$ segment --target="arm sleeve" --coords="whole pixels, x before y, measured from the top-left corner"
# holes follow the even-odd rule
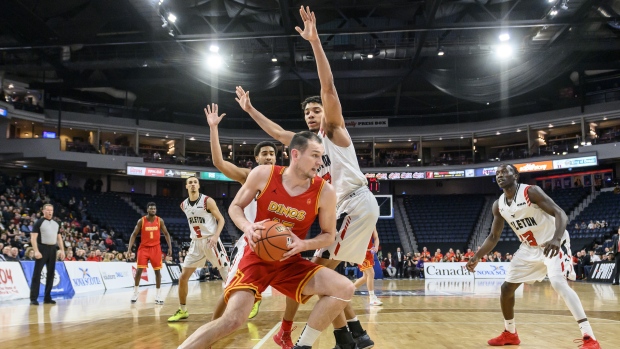
[[[43,218],[41,218],[37,220],[34,225],[33,228],[32,232],[40,234],[40,228],[42,224],[43,220]]]

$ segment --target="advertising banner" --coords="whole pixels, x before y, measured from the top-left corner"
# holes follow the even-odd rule
[[[556,169],[568,168],[581,167],[594,166],[598,165],[597,158],[596,156],[589,156],[585,157],[582,157],[569,159],[553,160],[553,168]]]
[[[156,285],[156,278],[155,273],[150,263],[149,263],[147,269],[142,271],[141,276],[140,286],[152,285]],[[163,284],[168,283],[172,283],[172,279],[168,271],[165,262],[161,270],[161,278],[162,276],[161,283]],[[137,271],[137,263],[128,263],[131,267],[131,276],[132,280],[135,276]]]
[[[520,173],[529,172],[534,172],[552,170],[553,168],[553,162],[551,161],[537,161],[539,162],[534,162],[515,164],[514,165]]]
[[[127,166],[127,175],[142,176],[146,176],[146,169],[145,167],[141,167]]]
[[[76,294],[88,292],[105,290],[105,286],[103,282],[99,268],[99,266],[103,262],[92,262],[73,261],[64,263],[68,274]]]
[[[0,301],[3,301],[17,299],[29,298],[30,290],[20,263],[16,262],[0,262]]]
[[[615,270],[615,263],[607,261],[605,262],[595,262],[592,267],[591,272],[590,270],[589,280],[596,282],[612,283]]]
[[[112,262],[108,263],[99,263],[99,270],[106,289],[116,289],[134,286],[134,281],[133,277],[131,264],[127,263],[117,262]]]
[[[470,279],[474,279],[474,273],[470,273],[466,268],[466,262],[457,262],[455,263],[424,263],[424,274],[425,278],[430,279],[457,279],[461,280]]]
[[[510,262],[481,262],[476,266],[475,275],[475,279],[504,279],[510,269]]]
[[[201,172],[200,175],[200,179],[205,180],[225,181],[233,181],[221,173],[215,172]]]
[[[348,128],[365,128],[384,127],[388,127],[388,119],[358,119],[354,120],[346,120],[344,125]]]
[[[59,297],[72,297],[75,293],[68,275],[67,271],[63,262],[56,262],[53,285],[51,293],[52,298]],[[34,269],[35,261],[20,261],[29,287],[30,288],[32,276]],[[45,265],[41,274],[41,280],[39,294],[39,298],[44,296],[47,274],[47,269]]]

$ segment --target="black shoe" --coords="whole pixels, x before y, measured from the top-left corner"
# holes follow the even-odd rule
[[[44,304],[57,304],[55,303],[57,302],[52,299],[47,299],[49,300],[44,300]]]
[[[362,349],[369,349],[374,347],[374,341],[371,340],[366,331],[365,331],[360,334],[357,334],[353,333],[353,338],[356,344],[357,344],[357,348]]]
[[[30,303],[30,305],[39,305],[39,302],[36,300],[31,300]]]
[[[619,285],[619,283],[617,282],[613,283],[611,284],[613,285]]]
[[[359,349],[357,345],[355,343],[345,344],[340,344],[336,343],[336,347],[335,345],[334,349]]]
[[[312,349],[312,347],[310,346],[299,346],[295,345],[294,347],[293,345],[293,349]]]

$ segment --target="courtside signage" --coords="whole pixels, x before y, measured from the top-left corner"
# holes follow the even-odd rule
[[[103,263],[99,264],[99,268],[101,275],[103,281],[106,289],[116,289],[134,286],[134,282],[131,265],[128,263],[121,263],[115,262],[113,263]]]
[[[556,169],[568,168],[581,167],[594,166],[598,165],[597,158],[596,156],[589,156],[587,157],[582,157],[569,159],[555,160],[553,162],[553,168]]]
[[[424,263],[424,274],[425,278],[430,279],[474,279],[474,273],[469,272],[466,268],[466,263],[462,262],[457,262],[453,263]]]
[[[481,262],[476,266],[475,273],[475,279],[504,279],[510,269],[510,262]]]
[[[52,299],[59,296],[64,297],[72,297],[75,293],[64,264],[65,263],[57,261],[56,263],[52,289],[51,292]],[[35,261],[21,261],[22,268],[27,280],[30,289]],[[41,275],[40,282],[39,297],[44,296],[47,278],[47,269],[44,265]]]
[[[100,273],[99,264],[102,262],[81,262],[74,261],[70,262],[64,262],[71,283],[76,293],[83,293],[87,292],[105,290],[105,286]]]
[[[29,298],[29,287],[20,263],[14,262],[0,262],[0,301],[3,301],[16,299]]]

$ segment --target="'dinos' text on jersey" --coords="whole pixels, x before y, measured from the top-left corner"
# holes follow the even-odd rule
[[[146,230],[144,231],[155,231],[159,229],[159,227],[156,227],[151,226],[143,228]]]
[[[268,207],[268,210],[282,216],[300,221],[304,220],[306,216],[306,210],[298,210],[297,208],[291,207],[285,206],[287,205],[280,204],[274,201],[271,201]]]
[[[188,220],[190,224],[205,224],[205,219],[202,217],[189,217]]]
[[[508,223],[516,230],[519,230],[525,228],[536,226],[539,224],[531,217],[526,217],[526,218],[515,220]]]

